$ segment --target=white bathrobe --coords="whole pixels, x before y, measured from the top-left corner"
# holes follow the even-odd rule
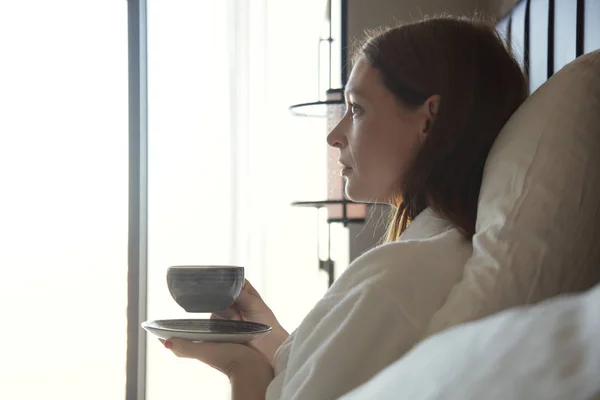
[[[398,241],[380,246],[364,254],[353,262],[279,349],[275,358],[275,376],[267,391],[266,399],[323,400],[334,399],[367,381],[379,371],[401,357],[421,339],[432,316],[444,303],[452,287],[461,279],[465,263],[472,254],[472,245],[449,222],[439,217],[430,209],[426,209],[411,224]]]

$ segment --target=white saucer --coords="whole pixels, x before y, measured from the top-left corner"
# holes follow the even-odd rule
[[[258,335],[267,333],[271,331],[271,327],[254,322],[216,319],[170,319],[168,320],[159,320],[145,321],[141,325],[145,330],[163,339],[167,339],[174,337],[186,339],[196,342],[206,341],[215,342],[246,343]]]

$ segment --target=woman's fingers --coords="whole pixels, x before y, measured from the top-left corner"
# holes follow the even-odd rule
[[[183,358],[191,358],[196,359],[222,372],[228,376],[231,372],[232,368],[252,350],[244,345],[232,343],[201,342],[197,343],[184,339],[178,338],[171,338],[167,340],[161,340],[166,348],[170,350],[177,356]]]
[[[166,340],[164,344],[166,348],[170,349],[173,353],[179,357],[188,358],[195,358],[214,367],[214,364],[218,364],[218,344],[213,342],[203,342],[195,343],[188,340],[177,338],[171,338]]]
[[[234,303],[234,307],[246,318],[261,317],[261,314],[266,315],[272,312],[265,303],[257,291],[252,286],[246,279],[244,288]]]
[[[263,322],[261,321],[262,314],[271,312],[264,303],[257,291],[253,288],[249,281],[245,280],[243,289],[233,305],[225,310],[215,312],[211,315],[211,319],[243,320],[250,318],[250,320],[258,319],[254,322]]]
[[[246,279],[244,282],[242,293],[245,292],[248,294],[249,294],[262,300],[262,299],[260,295],[256,289],[252,286],[250,282]]]
[[[242,318],[238,311],[232,308],[229,308],[224,310],[212,313],[211,315],[211,319],[217,319],[236,320],[242,320]]]

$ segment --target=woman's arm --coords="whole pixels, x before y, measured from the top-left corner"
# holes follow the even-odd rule
[[[229,378],[231,385],[232,400],[264,400],[267,388],[273,378],[273,369],[269,364],[258,364],[251,365],[241,365],[235,370],[231,374]]]

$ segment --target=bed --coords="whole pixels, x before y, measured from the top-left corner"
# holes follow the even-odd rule
[[[521,0],[498,23],[497,28],[515,52],[523,69],[529,77],[531,93],[551,76],[572,60],[581,55],[600,48],[600,0]]]

